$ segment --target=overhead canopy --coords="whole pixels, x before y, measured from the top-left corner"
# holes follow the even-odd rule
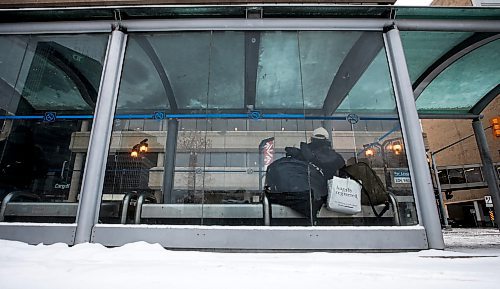
[[[420,32],[409,31],[401,33],[411,81],[413,85],[417,108],[420,113],[441,114],[479,114],[491,100],[499,94],[500,74],[500,33],[474,33],[452,32]]]
[[[381,32],[334,31],[202,31],[198,32],[173,32],[130,35],[126,56],[118,106],[119,111],[151,112],[159,108],[168,109],[176,114],[191,111],[232,112],[243,113],[255,109],[267,113],[300,113],[308,115],[327,116],[352,113],[395,114],[396,108]]]
[[[117,105],[125,109],[132,107],[147,110],[161,107],[178,110],[206,109],[244,111],[250,106],[265,110],[302,110],[307,113],[330,115],[334,113],[345,113],[365,111],[384,113],[394,111],[395,106],[381,34],[376,32],[350,31],[311,31],[211,32],[206,31],[140,35],[131,38],[129,44],[132,57],[141,61],[129,61],[133,71],[147,67],[142,79],[133,79],[127,75],[126,65],[122,84],[122,102]],[[422,115],[457,115],[478,114],[500,93],[500,32],[460,32],[458,28],[453,31],[402,31],[401,35],[418,111]],[[263,18],[347,18],[439,20],[500,20],[500,9],[372,6],[263,6],[259,13]],[[172,18],[244,18],[250,10],[247,6],[149,7],[119,7],[121,19]],[[80,9],[22,10],[0,10],[2,22],[69,20],[113,20],[117,14],[117,8],[96,7]],[[74,65],[71,70],[61,69],[62,73],[69,73],[74,82],[82,84],[79,92],[85,91],[83,106],[92,106],[95,101],[95,81],[86,75],[85,68]],[[139,95],[150,93],[157,101],[141,100]],[[42,99],[34,98],[36,102],[28,100],[35,107],[43,107]],[[209,89],[205,100],[203,91]],[[206,86],[196,85],[202,82],[206,82]],[[318,71],[317,63],[323,64]],[[372,101],[367,102],[367,94]]]

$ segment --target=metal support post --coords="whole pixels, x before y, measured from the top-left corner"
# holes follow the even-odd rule
[[[167,135],[165,151],[164,168],[163,184],[162,188],[163,192],[163,203],[173,203],[172,194],[174,183],[175,167],[176,149],[177,145],[178,129],[178,119],[169,119],[168,122]]]
[[[500,212],[500,195],[499,184],[493,164],[488,145],[485,133],[480,119],[477,118],[472,121],[472,124],[476,139],[482,163],[482,167],[486,182],[487,182],[489,192],[492,197],[494,209],[495,216],[499,216]],[[500,229],[500,226],[497,221],[497,225]]]
[[[84,154],[80,152],[79,152],[75,154],[75,158],[72,175],[70,185],[70,189],[67,200],[70,202],[76,202],[77,200],[77,196],[79,188],[79,184],[83,166]],[[85,120],[81,122],[81,127],[80,131],[83,132],[87,132],[89,127],[89,121]]]
[[[76,153],[75,155],[75,159],[70,184],[70,189],[69,191],[67,200],[70,202],[76,202],[78,193],[80,179],[82,171],[84,157],[84,153]]]
[[[162,168],[164,169],[165,153],[163,152],[159,152],[157,155],[157,167]],[[161,189],[155,190],[154,195],[157,203],[163,203],[163,188],[159,188]]]
[[[444,202],[440,183],[436,164],[435,157],[434,153],[431,153],[431,161],[432,169],[434,172],[435,179],[439,197],[439,205],[441,213],[441,215],[443,219],[443,224],[445,228],[449,228],[447,211],[444,205]]]
[[[80,202],[76,220],[77,224],[74,243],[76,244],[90,241],[93,226],[97,223],[99,214],[99,207],[102,194],[106,164],[111,138],[113,121],[125,49],[127,35],[117,27],[112,32],[108,45],[103,69],[93,125],[90,137],[86,163],[82,184]]]
[[[431,178],[426,159],[425,150],[422,134],[410,79],[404,54],[403,46],[398,29],[393,25],[387,28],[384,36],[391,74],[402,131],[405,141],[415,200],[420,220],[426,231],[428,246],[431,249],[444,249],[444,242],[438,212],[436,207]]]

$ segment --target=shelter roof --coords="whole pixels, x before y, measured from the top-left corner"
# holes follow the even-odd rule
[[[43,8],[5,9],[0,10],[0,21],[4,23],[23,22],[76,21],[106,20],[116,21],[118,16],[121,20],[159,19],[192,19],[196,18],[241,19],[249,18],[247,13],[257,11],[263,19],[290,19],[302,18],[325,19],[366,19],[385,21],[389,23],[402,23],[403,29],[401,35],[418,111],[422,115],[439,115],[450,116],[479,114],[500,92],[500,25],[496,28],[481,29],[483,24],[492,23],[500,23],[500,8],[433,7],[412,7],[378,6],[306,5],[254,4],[256,5],[222,5],[199,6],[192,5],[176,6],[135,6],[79,7],[51,9]],[[326,99],[312,99],[310,110],[317,109],[326,106]],[[368,73],[364,76],[377,78],[377,74],[364,67]],[[244,93],[240,93],[242,100],[235,100],[235,104],[245,104]],[[378,53],[373,53],[372,61],[377,61]],[[331,79],[324,87],[334,86]],[[405,27],[404,23],[414,23]],[[475,24],[472,29],[468,24]],[[336,104],[341,108],[343,104]]]

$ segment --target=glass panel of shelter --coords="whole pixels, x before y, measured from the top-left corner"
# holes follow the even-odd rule
[[[402,31],[401,36],[411,82],[415,83],[420,76],[435,62],[447,52],[468,38],[473,35],[473,33],[461,32],[440,32],[418,31]]]
[[[325,184],[316,203],[312,202],[311,182],[315,183],[310,166],[306,163],[305,191],[300,194],[270,188],[266,168],[285,155],[285,147],[300,149],[302,143],[309,143],[314,129],[324,127],[333,146],[349,166],[364,162],[373,172],[389,202],[387,192],[406,199],[398,206],[406,218],[402,224],[410,225],[417,222],[404,146],[381,34],[376,32],[304,31],[265,31],[259,32],[214,31],[210,32],[182,32],[151,34],[130,34],[126,52],[103,194],[116,201],[127,199],[127,213],[120,218],[121,223],[135,223],[225,225],[266,225],[266,211],[271,215],[271,225],[394,225],[394,209],[381,218],[375,216],[365,201],[362,212],[348,215],[329,211],[326,207],[327,188]],[[175,145],[167,140],[170,129],[175,130],[176,123],[178,131]],[[366,42],[376,46],[366,53]],[[173,171],[173,179],[163,173]],[[383,201],[376,209],[381,210],[385,206]],[[169,164],[175,154],[175,166]]]
[[[35,36],[0,36],[0,67],[1,117],[0,196],[1,201],[6,203],[4,214],[0,218],[5,221],[18,221],[71,223],[75,220],[88,142],[104,59],[108,36],[103,34],[81,35]]]
[[[467,113],[481,98],[494,88],[500,81],[500,64],[497,60],[500,56],[500,40],[495,40],[481,46],[463,56],[448,67],[436,77],[422,93],[416,102],[418,111],[440,111],[444,113],[451,111]]]
[[[257,61],[255,92],[248,104],[252,110],[249,111],[251,117],[249,121],[250,126],[249,133],[254,139],[250,152],[258,155],[257,180],[254,186],[258,189],[261,199],[266,198],[270,206],[263,209],[269,213],[271,225],[311,225],[311,195],[310,188],[303,185],[308,183],[308,175],[304,174],[298,179],[286,178],[289,183],[301,181],[295,184],[300,193],[283,191],[270,181],[269,171],[287,171],[287,164],[283,162],[286,148],[290,147],[299,148],[301,143],[306,141],[305,119],[302,117],[305,113],[305,98],[304,77],[306,73],[302,65],[305,50],[315,55],[311,50],[304,48],[304,34],[296,31],[265,31],[253,35],[260,44],[252,48],[258,54],[254,61]],[[284,170],[276,166],[281,163],[286,166]],[[291,215],[295,218],[284,218]],[[258,117],[254,117],[255,112]]]
[[[403,138],[400,125],[385,52],[381,37],[365,35],[360,37],[373,37],[373,44],[378,43],[379,48],[372,50],[370,58],[361,61],[366,61],[362,73],[357,81],[351,84],[350,90],[345,92],[345,97],[336,110],[336,115],[347,115],[347,121],[333,121],[333,139],[334,147],[348,154],[346,161],[347,170],[349,177],[357,177],[351,174],[364,168],[365,179],[358,173],[358,177],[363,183],[363,193],[361,197],[362,211],[354,216],[358,218],[338,218],[338,223],[343,224],[370,225],[392,225],[397,224],[412,225],[417,223],[417,218],[410,177],[405,151]],[[388,203],[390,207],[389,211],[383,212]]]
[[[115,122],[106,172],[102,205],[106,202],[105,195],[111,195],[111,201],[122,201],[122,209],[120,218],[108,222],[133,223],[149,222],[147,216],[149,206],[156,204],[158,209],[168,213],[168,219],[151,215],[151,222],[163,222],[177,224],[201,224],[202,186],[206,136],[206,120],[202,119],[181,117],[190,114],[200,115],[206,113],[206,94],[210,40],[210,36],[203,33],[173,33],[171,34],[134,34],[129,36],[125,57],[114,123]],[[179,210],[175,203],[187,204],[183,210]]]

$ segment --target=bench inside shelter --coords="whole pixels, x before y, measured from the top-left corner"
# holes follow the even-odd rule
[[[100,219],[114,220],[113,223],[130,224],[141,224],[146,218],[150,222],[161,224],[199,224],[201,219],[205,225],[244,225],[248,226],[255,225],[309,225],[307,218],[292,209],[282,205],[272,204],[264,197],[262,203],[228,204],[157,204],[152,197],[147,194],[139,194],[135,192],[125,194],[121,201],[108,201],[101,204]],[[52,202],[38,202],[33,194],[16,192],[8,195],[2,203],[0,211],[0,221],[16,221],[21,220],[35,222],[55,222],[70,223],[75,221],[78,209],[78,203]],[[324,205],[318,213],[318,225],[334,222],[338,225],[354,225],[363,220],[373,220],[373,224],[382,225],[399,225],[400,221],[399,211],[396,198],[391,198],[391,208],[381,218],[377,218],[370,206],[362,206],[362,212],[354,215],[350,215],[328,211]],[[384,205],[374,207],[379,212],[383,209]],[[30,198],[34,201],[25,201]]]

